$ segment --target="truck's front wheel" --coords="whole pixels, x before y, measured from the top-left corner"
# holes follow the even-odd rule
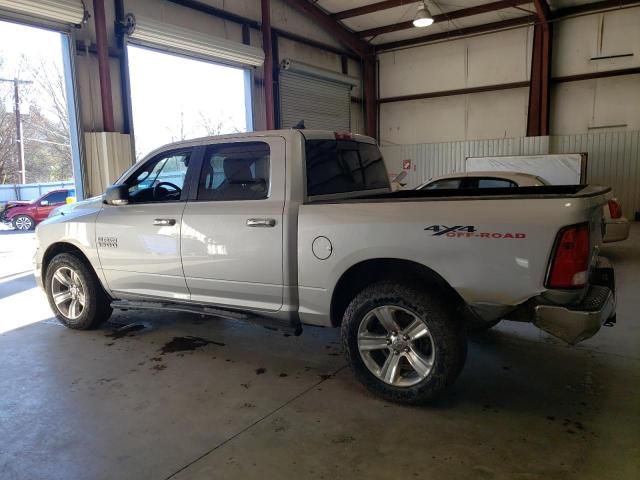
[[[357,379],[373,393],[388,400],[408,404],[423,403],[432,399],[455,381],[465,363],[467,346],[464,324],[456,321],[438,301],[437,296],[427,291],[422,291],[400,283],[382,282],[367,287],[352,300],[345,313],[342,326],[342,338],[347,358]]]
[[[110,317],[112,311],[109,300],[94,272],[82,259],[72,253],[63,253],[53,257],[46,270],[45,287],[49,303],[57,318],[66,326],[73,329],[86,330],[97,327]]]

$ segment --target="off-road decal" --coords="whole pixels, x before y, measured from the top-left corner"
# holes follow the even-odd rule
[[[496,239],[525,239],[527,234],[519,232],[500,232],[490,231],[492,232],[479,231],[477,226],[469,225],[464,226],[462,225],[448,226],[444,225],[430,225],[423,230],[433,232],[431,236],[436,236],[452,238],[473,238]]]

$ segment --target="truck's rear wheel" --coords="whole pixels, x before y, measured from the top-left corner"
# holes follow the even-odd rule
[[[108,298],[95,274],[85,262],[77,256],[71,253],[63,253],[54,257],[48,265],[45,278],[45,288],[50,306],[58,319],[66,326],[73,329],[86,330],[97,327],[109,318],[112,312]]]
[[[432,399],[454,382],[463,367],[467,352],[466,333],[463,322],[457,322],[437,300],[435,295],[400,283],[382,282],[367,287],[352,300],[345,313],[342,326],[342,338],[347,358],[357,379],[373,393],[391,401],[410,404],[422,403]]]

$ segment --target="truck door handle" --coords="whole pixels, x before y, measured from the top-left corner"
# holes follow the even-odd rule
[[[249,227],[273,227],[277,224],[275,219],[267,218],[250,218],[252,219],[247,219],[246,224]]]
[[[176,220],[174,219],[155,219],[153,223],[153,225],[158,226],[172,226],[176,224]]]

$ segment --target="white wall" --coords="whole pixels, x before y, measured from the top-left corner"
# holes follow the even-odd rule
[[[381,98],[443,91],[529,80],[531,60],[532,26],[517,29],[379,54]],[[380,142],[389,145],[516,137],[526,135],[528,88],[380,104]],[[552,57],[552,77],[558,77],[640,66],[640,7],[588,15],[554,22],[554,47]],[[618,77],[554,84],[552,90],[550,128],[552,135],[584,133],[591,131],[636,130],[640,128],[640,75]],[[592,57],[633,53],[623,58],[592,60]]]
[[[508,83],[527,81],[529,77],[531,28],[522,28],[483,36],[462,39],[380,54],[380,97],[384,98],[416,94],[437,92]],[[519,88],[510,90],[380,104],[380,142],[386,144],[423,143],[454,140],[510,137],[523,135],[526,129],[527,104],[528,88]]]
[[[568,19],[558,23],[554,32],[553,73],[556,77],[612,70],[640,67],[640,7]],[[640,75],[630,75],[556,84],[552,91],[551,116],[551,132],[558,135],[581,133],[589,131],[640,130]],[[607,59],[592,59],[598,57],[620,54],[634,54],[631,56]]]

